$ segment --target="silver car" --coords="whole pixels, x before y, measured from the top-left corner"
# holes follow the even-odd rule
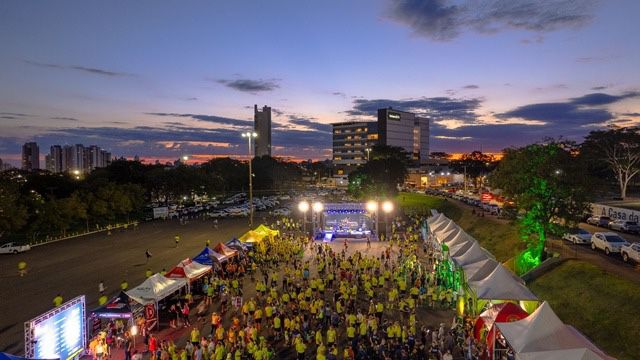
[[[615,230],[620,231],[631,233],[639,233],[640,231],[640,227],[637,222],[633,221],[619,220],[614,220],[609,223],[609,227],[611,230]]]

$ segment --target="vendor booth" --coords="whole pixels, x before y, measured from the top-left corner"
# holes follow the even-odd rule
[[[178,265],[165,274],[165,277],[173,279],[186,279],[189,290],[191,290],[191,284],[194,282],[210,273],[212,270],[212,265],[204,265],[193,261],[187,258],[179,263]]]
[[[269,237],[272,241],[277,235],[278,237],[280,233],[279,230],[275,230],[268,227],[263,224],[260,224],[254,231]]]
[[[476,340],[484,339],[486,334],[490,332],[493,328],[494,324],[506,322],[512,322],[526,318],[529,314],[516,304],[509,302],[495,304],[478,316],[474,325],[474,336]]]
[[[217,263],[220,264],[228,260],[229,257],[214,251],[208,247],[205,247],[201,252],[192,259],[193,261],[203,265],[207,265],[212,266]]]
[[[496,324],[497,328],[504,339],[508,347],[512,349],[517,360],[589,360],[612,359],[572,326],[564,324],[553,311],[547,302],[543,302],[541,306],[529,316],[519,321]]]
[[[214,251],[227,257],[227,258],[231,258],[237,256],[238,256],[238,251],[231,248],[227,246],[222,243],[219,243],[214,247]]]
[[[165,299],[187,286],[187,280],[183,279],[171,279],[166,277],[159,273],[156,274],[146,279],[143,283],[125,293],[131,298],[131,299],[140,304],[145,306],[145,316],[147,328],[159,327],[159,306],[159,302]]]
[[[249,247],[236,238],[233,239],[225,243],[225,245],[231,248],[240,252],[245,252],[249,250]]]
[[[257,232],[253,230],[249,230],[249,231],[242,235],[239,239],[241,242],[246,243],[260,243],[267,235]]]

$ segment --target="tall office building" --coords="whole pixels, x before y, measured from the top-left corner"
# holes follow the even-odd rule
[[[257,138],[255,140],[255,157],[266,156],[271,156],[271,107],[263,106],[262,110],[258,109],[257,105],[254,105],[254,130],[257,134]]]
[[[96,168],[105,167],[111,163],[111,153],[108,152],[95,145],[86,147],[81,144],[65,145],[64,146],[56,145],[51,146],[50,152],[45,158],[46,167],[48,171],[55,173],[79,171],[83,173],[88,173],[92,171]]]
[[[429,137],[430,133],[429,126],[429,119],[417,116],[413,113],[396,110],[390,107],[388,108],[378,109],[378,127],[379,143],[384,145],[401,147],[410,154],[415,164],[426,165],[428,161],[429,149]]]
[[[22,150],[22,169],[24,170],[31,171],[40,169],[39,150],[37,143],[33,142],[28,142],[23,145]]]
[[[333,162],[335,175],[348,175],[360,165],[366,163],[371,147],[378,143],[378,136],[377,132],[378,124],[374,122],[353,121],[333,124]]]

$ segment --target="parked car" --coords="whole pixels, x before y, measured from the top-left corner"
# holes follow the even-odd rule
[[[589,224],[602,227],[607,227],[609,223],[611,220],[611,218],[607,216],[603,216],[596,215],[589,217],[586,222]]]
[[[1,246],[0,247],[0,254],[15,254],[23,252],[30,250],[30,246],[28,245],[19,245],[12,242],[8,243],[6,243]]]
[[[634,244],[626,245],[621,247],[621,251],[622,257],[625,262],[629,262],[630,259],[636,262],[636,263],[640,263],[640,243],[632,243]]]
[[[212,218],[223,218],[227,216],[228,215],[226,212],[222,211],[212,211],[214,212],[210,212],[209,215]]]
[[[592,235],[591,242],[591,247],[593,250],[597,249],[604,250],[605,254],[609,255],[612,253],[619,253],[622,247],[622,246],[630,244],[628,242],[617,234],[612,232],[597,232]]]
[[[579,228],[575,229],[571,229],[568,233],[564,234],[562,238],[567,241],[571,242],[574,244],[589,244],[591,241],[592,234],[585,230]]]
[[[273,215],[280,216],[288,216],[292,213],[291,212],[289,209],[285,208],[281,208],[273,211]]]
[[[640,233],[640,227],[637,222],[632,221],[618,220],[611,221],[608,225],[611,230],[615,230],[620,231],[631,233]]]

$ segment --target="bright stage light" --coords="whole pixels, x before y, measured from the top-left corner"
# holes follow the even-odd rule
[[[375,201],[369,201],[368,203],[367,201],[366,207],[369,212],[373,212],[377,211],[378,207],[378,203]]]
[[[321,212],[323,209],[324,208],[322,203],[320,202],[314,202],[312,207],[314,212]]]
[[[388,213],[392,211],[394,207],[392,202],[387,200],[383,202],[382,208],[385,213]]]
[[[130,332],[132,336],[136,336],[138,333],[138,327],[135,325],[133,325],[130,330]]]
[[[298,205],[298,209],[303,213],[308,211],[309,209],[309,203],[306,201],[301,201]]]

